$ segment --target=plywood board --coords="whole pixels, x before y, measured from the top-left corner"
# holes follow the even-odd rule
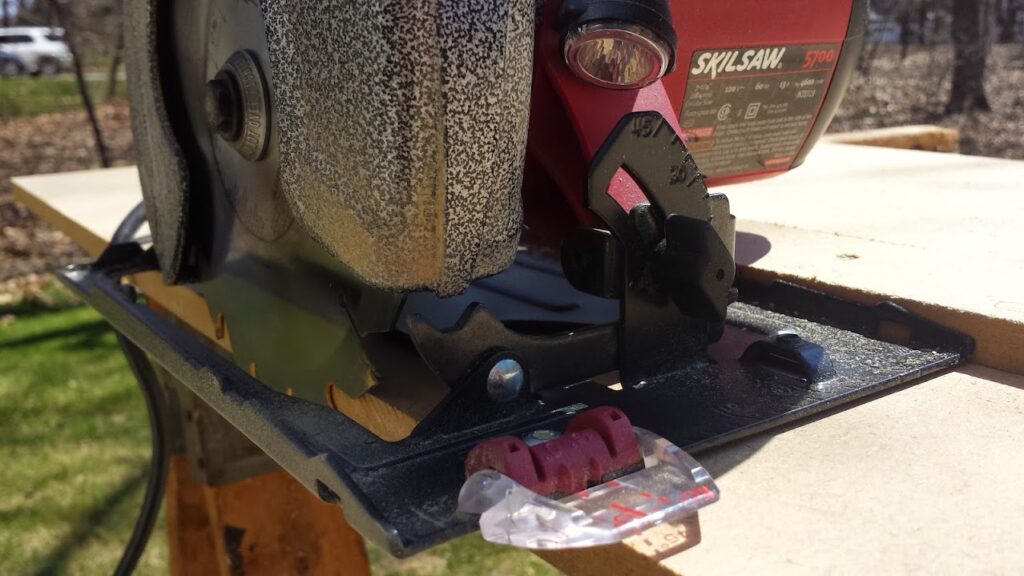
[[[721,188],[729,197],[738,222],[737,261],[748,275],[764,279],[782,277],[866,303],[889,298],[934,320],[969,333],[978,340],[977,362],[1015,373],[1024,373],[1024,285],[1024,162],[986,158],[844,145],[821,145],[812,152],[805,165],[791,173],[769,180]]]
[[[959,137],[958,130],[932,125],[910,125],[857,131],[826,136],[826,141],[832,143],[849,144],[942,152],[960,152]]]
[[[67,235],[90,255],[97,256],[105,248],[121,221],[142,199],[137,169],[132,166],[98,170],[92,170],[17,177],[12,179],[12,186],[15,198],[31,211]]]
[[[773,435],[762,435],[701,456],[701,461],[715,477],[722,494],[720,501],[700,512],[702,542],[695,548],[661,561],[656,570],[625,546],[542,555],[556,566],[573,574],[788,574],[1019,574],[1024,572],[1024,496],[1024,378],[977,366],[969,366]]]

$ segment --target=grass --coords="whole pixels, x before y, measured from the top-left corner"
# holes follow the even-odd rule
[[[149,434],[144,405],[110,329],[92,309],[70,305],[68,295],[51,285],[30,298],[0,297],[0,328],[0,561],[0,574],[111,574],[136,518],[144,487],[149,454]],[[470,535],[401,562],[370,545],[368,551],[375,574],[391,576],[490,575],[555,575],[555,570],[531,553],[487,544],[477,535]],[[165,574],[167,570],[166,531],[162,519],[142,560],[138,574]]]
[[[115,566],[133,523],[141,500],[149,454],[146,411],[112,333],[93,311],[79,306],[54,310],[30,303],[20,303],[0,311],[4,326],[0,327],[0,495],[0,574],[110,574]],[[140,567],[139,574],[160,574],[166,572],[166,543],[162,523]]]
[[[476,533],[455,540],[407,559],[399,560],[371,545],[367,547],[373,574],[379,576],[540,576],[562,574],[533,554],[520,549],[498,546],[486,542]]]
[[[9,78],[0,78],[0,121],[21,117],[26,117],[46,113],[81,108],[82,104],[75,79],[71,76],[65,75],[50,78],[25,76]],[[95,105],[102,102],[107,92],[107,81],[91,79],[86,81]],[[115,90],[117,97],[125,96],[125,81],[119,80]]]

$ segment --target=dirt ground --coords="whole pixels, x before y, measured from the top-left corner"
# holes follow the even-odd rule
[[[82,256],[80,250],[62,234],[34,217],[11,197],[10,177],[21,175],[69,171],[100,167],[84,111],[70,111],[0,122],[0,294],[22,285],[33,285],[38,275]],[[122,101],[100,106],[97,111],[110,154],[115,165],[131,164],[134,158],[127,103]]]
[[[952,52],[948,46],[913,48],[905,61],[900,61],[898,48],[893,46],[880,47],[867,74],[857,73],[840,112],[829,131],[836,132],[910,124],[931,123],[959,129],[963,153],[1024,160],[1024,45],[995,46],[989,64],[987,93],[993,109],[991,113],[945,116],[942,112],[949,89]],[[83,112],[75,111],[50,114],[0,123],[0,293],[34,282],[43,272],[82,256],[76,247],[64,236],[33,217],[10,197],[10,176],[98,167],[90,132]],[[129,164],[133,157],[127,105],[120,102],[101,106],[99,114],[114,164]]]
[[[994,46],[987,67],[986,93],[992,108],[992,112],[943,116],[951,81],[952,48],[948,46],[913,47],[905,60],[900,62],[898,46],[881,46],[867,75],[859,73],[855,75],[842,106],[830,128],[830,133],[913,124],[936,124],[960,130],[961,153],[1024,160],[1024,44]]]

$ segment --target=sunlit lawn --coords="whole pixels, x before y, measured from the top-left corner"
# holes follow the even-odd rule
[[[82,103],[75,79],[68,75],[48,78],[26,76],[12,77],[0,77],[0,121],[20,117],[80,108]],[[92,79],[87,81],[93,101],[97,104],[103,101],[107,93],[107,81]],[[125,81],[117,81],[116,96],[125,96]]]
[[[0,542],[0,574],[110,574],[130,533],[145,484],[145,467],[149,458],[148,431],[144,405],[111,332],[93,311],[80,307],[51,311],[27,306],[0,312],[8,325],[0,327]],[[167,556],[162,523],[138,572],[153,574],[165,573]]]

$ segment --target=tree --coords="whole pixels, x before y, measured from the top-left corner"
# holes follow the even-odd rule
[[[121,62],[124,46],[123,0],[114,0],[113,13],[114,39],[114,44],[111,51],[111,58],[108,76],[106,99],[108,101],[112,99],[116,96],[117,81],[117,75]]]
[[[1012,43],[1017,41],[1018,32],[1017,25],[1020,13],[1024,10],[1024,1],[1020,0],[1001,0],[998,12],[998,17],[1000,30],[999,35],[999,42],[1004,43]]]
[[[991,41],[992,29],[992,0],[953,0],[953,24],[954,60],[953,77],[949,100],[945,110],[947,114],[975,111],[990,111],[991,107],[985,94],[984,84],[987,58]]]
[[[16,24],[22,26],[51,26],[55,24],[50,3],[38,0],[17,0],[17,15]]]
[[[110,162],[108,152],[103,138],[102,133],[85,79],[81,59],[74,42],[74,35],[65,16],[60,0],[50,0],[51,7],[59,26],[65,29],[65,40],[71,53],[74,73],[82,101],[93,132],[96,147],[102,167],[110,167]]]
[[[899,13],[897,20],[900,29],[900,33],[899,37],[901,50],[900,51],[900,62],[906,61],[910,46],[913,40],[912,20],[913,12],[913,4],[908,2],[904,4]]]

